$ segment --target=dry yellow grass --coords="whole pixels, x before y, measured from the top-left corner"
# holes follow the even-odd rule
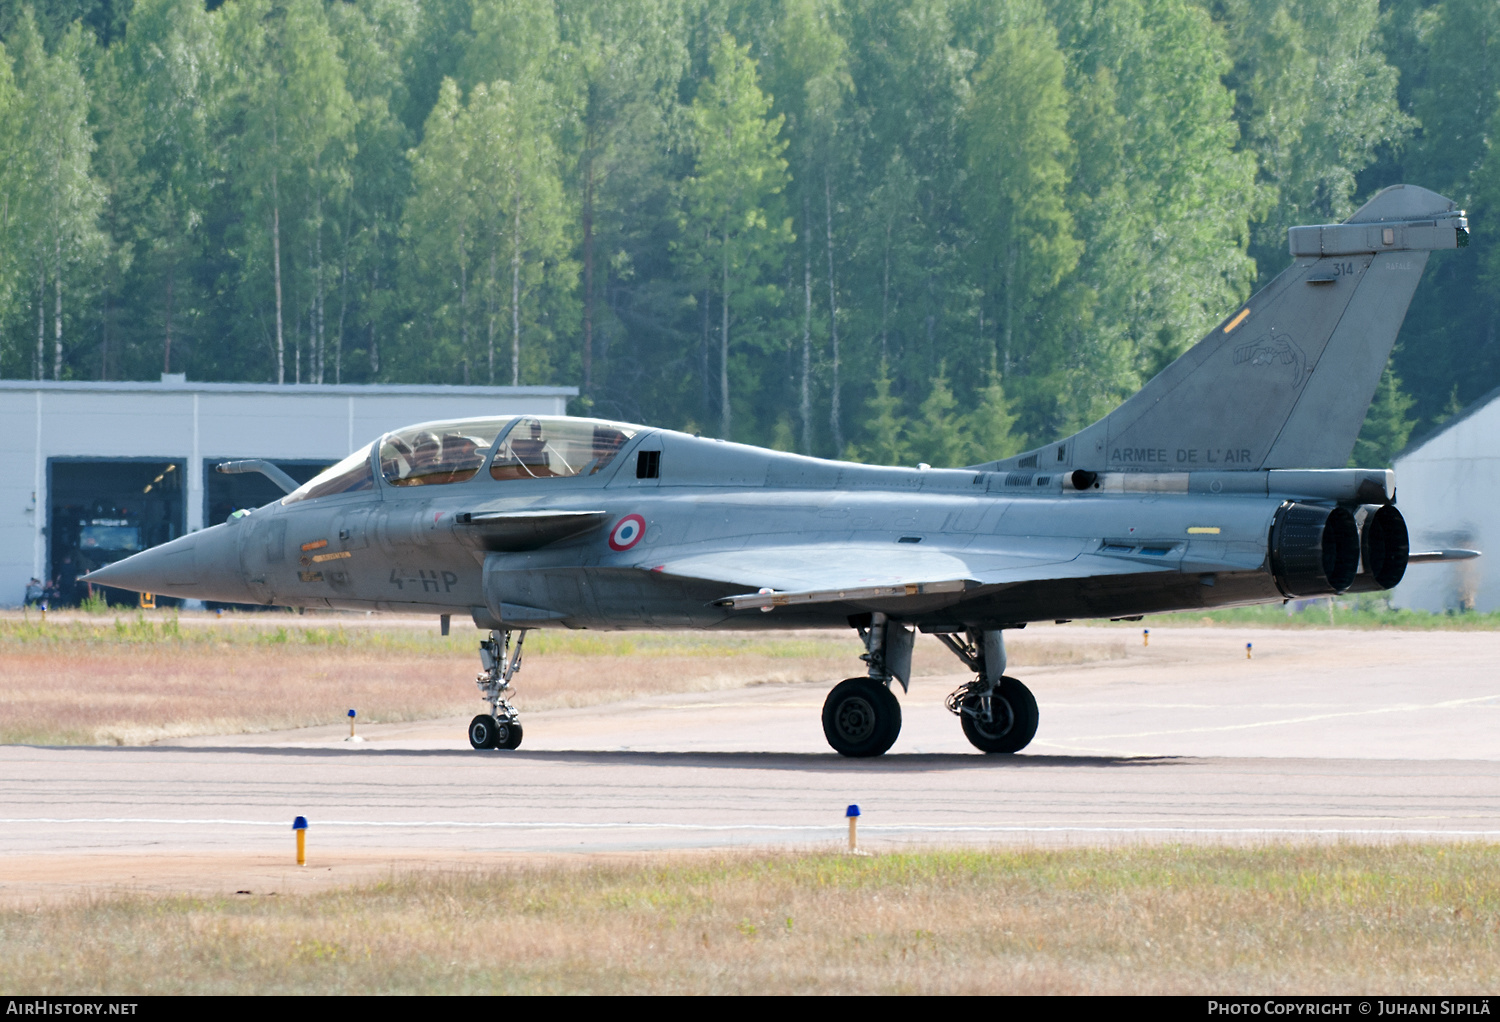
[[[128,896],[36,910],[0,912],[0,988],[40,994],[309,993],[1361,993],[1456,994],[1494,991],[1500,971],[1500,849],[1476,844],[1435,846],[1150,847],[1037,851],[939,851],[858,858],[827,854],[701,854],[654,861],[522,864],[484,871],[414,874],[371,885],[305,896],[201,898]]]
[[[143,744],[164,738],[281,730],[340,722],[352,706],[366,723],[409,721],[480,711],[475,686],[478,633],[458,626],[444,639],[433,624],[259,614],[242,618],[55,615],[45,625],[13,615],[0,618],[0,743],[63,744]],[[594,704],[663,693],[804,681],[835,681],[858,672],[860,645],[852,632],[746,633],[574,633],[545,631],[528,638],[516,703],[523,711]],[[1125,641],[1074,644],[1017,641],[1012,648],[1016,664],[1072,663],[1124,655]],[[917,673],[957,673],[961,668],[951,656],[931,641],[918,644]]]

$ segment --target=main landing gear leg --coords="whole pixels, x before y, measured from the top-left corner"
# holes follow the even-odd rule
[[[868,665],[867,677],[844,680],[832,690],[824,704],[822,718],[824,733],[831,747],[844,756],[862,758],[881,755],[893,745],[901,729],[901,707],[890,687],[892,680],[900,681],[905,691],[909,679],[911,655],[914,633],[880,613],[873,613],[867,626],[857,626],[867,650],[861,657]]]
[[[521,744],[523,731],[516,710],[504,696],[511,690],[511,681],[520,670],[525,630],[503,632],[491,631],[488,638],[480,643],[480,657],[484,672],[475,679],[482,698],[490,704],[490,713],[476,716],[469,725],[469,739],[474,749],[515,749]],[[511,642],[513,633],[515,638],[513,651]]]
[[[959,717],[964,734],[975,747],[987,753],[1015,753],[1029,744],[1038,729],[1039,713],[1034,696],[1021,682],[1005,675],[1006,657],[1002,631],[988,630],[983,632],[969,631],[962,641],[949,634],[936,635],[978,676],[948,696],[945,706]]]

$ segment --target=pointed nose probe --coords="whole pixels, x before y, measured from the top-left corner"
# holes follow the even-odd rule
[[[246,584],[240,564],[238,526],[218,525],[138,553],[83,576],[84,581],[122,589],[188,599],[209,599],[227,602],[257,602]]]

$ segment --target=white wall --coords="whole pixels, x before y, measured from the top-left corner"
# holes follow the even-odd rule
[[[289,386],[185,383],[59,383],[0,380],[0,606],[20,604],[29,576],[46,577],[46,463],[56,457],[181,459],[187,470],[186,507],[189,531],[203,527],[203,460],[258,457],[273,460],[337,460],[387,431],[422,421],[486,415],[563,413],[576,387]]]
[[[1393,592],[1394,606],[1438,612],[1469,605],[1481,612],[1500,610],[1500,548],[1497,516],[1500,512],[1500,400],[1491,400],[1395,461],[1398,507],[1408,523],[1413,551],[1463,547],[1480,550],[1484,556],[1474,560],[1410,566],[1401,584]]]

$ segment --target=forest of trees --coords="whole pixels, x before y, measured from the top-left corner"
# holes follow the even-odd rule
[[[1471,212],[1474,245],[1433,258],[1355,453],[1361,464],[1385,464],[1415,426],[1433,425],[1500,382],[1500,3],[1487,0],[341,0],[0,0],[0,377],[81,380],[154,379],[163,371],[207,381],[571,384],[582,388],[575,410],[823,455],[892,463],[966,464],[1006,455],[1085,425],[1129,394],[1286,264],[1286,226],[1341,219],[1382,186],[1407,180],[1445,193]]]

